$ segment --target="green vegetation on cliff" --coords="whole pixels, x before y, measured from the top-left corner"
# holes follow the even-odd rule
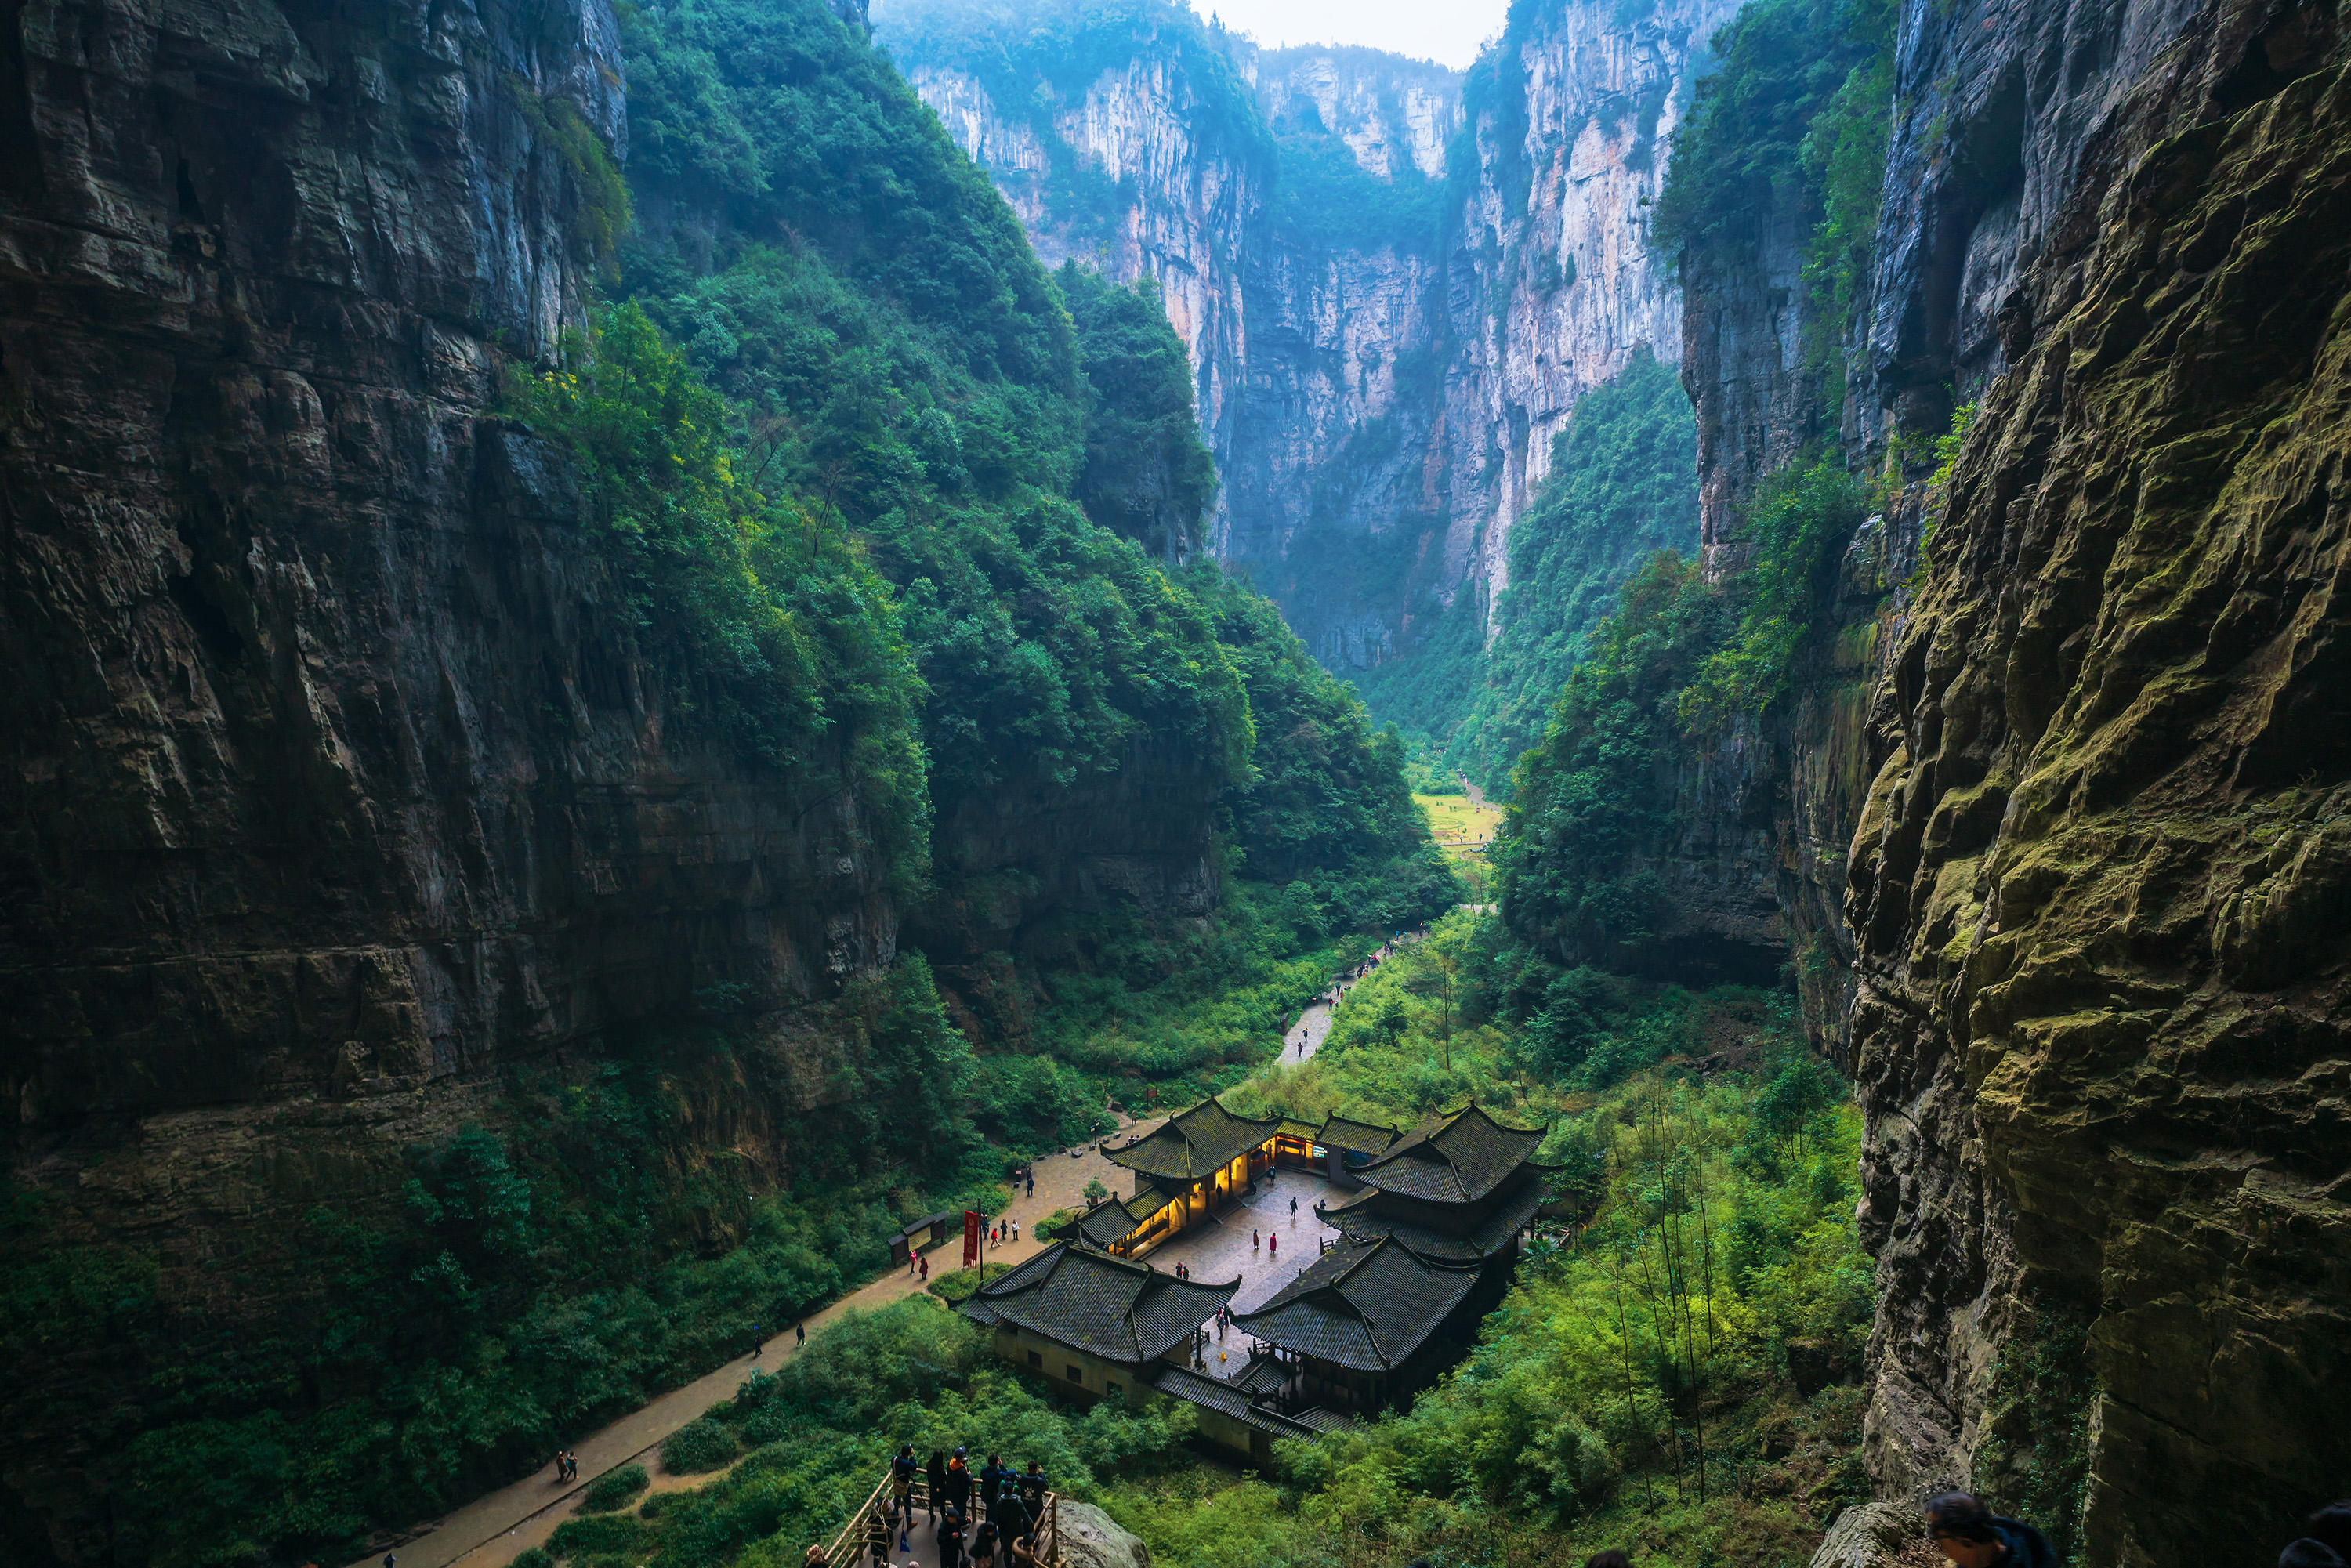
[[[1672,787],[1679,700],[1719,639],[1723,607],[1693,564],[1670,552],[1658,552],[1624,589],[1621,608],[1601,628],[1587,656],[1569,675],[1544,735],[1517,765],[1512,800],[1492,852],[1504,919],[1516,935],[1559,962],[1625,960],[1671,917],[1667,893],[1644,861],[1675,826],[1676,792]]]
[[[679,742],[734,748],[764,788],[852,804],[865,867],[904,911],[950,903],[988,874],[946,830],[959,810],[1027,798],[1063,813],[1097,810],[1152,757],[1176,758],[1204,852],[1205,921],[1113,905],[1089,920],[1061,910],[1029,950],[955,955],[954,980],[997,962],[1030,988],[1028,1034],[1012,1040],[909,940],[880,972],[820,977],[811,1000],[783,981],[679,976],[674,1016],[568,1040],[560,1058],[436,1082],[421,1094],[461,1096],[455,1131],[383,1138],[254,1176],[256,1191],[320,1195],[299,1225],[216,1231],[240,1239],[201,1265],[141,1239],[74,1234],[37,1189],[13,1177],[0,1207],[0,1361],[14,1369],[73,1361],[83,1408],[32,1411],[12,1378],[0,1394],[47,1429],[88,1434],[89,1480],[112,1497],[119,1560],[177,1565],[350,1558],[372,1531],[431,1517],[543,1461],[549,1450],[740,1351],[754,1322],[772,1325],[861,1281],[911,1213],[1000,1202],[1002,1159],[1091,1132],[1105,1096],[1146,1069],[1174,1083],[1228,1081],[1377,929],[1435,914],[1458,894],[1405,795],[1397,752],[1245,586],[1175,564],[1216,482],[1195,430],[1182,352],[1153,298],[1040,266],[1007,208],[879,54],[816,0],[694,0],[625,12],[636,232],[617,235],[610,301],[553,365],[510,372],[505,411],[572,461],[585,511]],[[1104,1048],[1091,1023],[1130,1018],[1129,1049]],[[303,1150],[300,1104],[267,1147]],[[630,206],[596,186],[611,223]]]
[[[1195,421],[1189,361],[1168,326],[1156,282],[1146,279],[1134,289],[1117,288],[1094,273],[1066,262],[1054,276],[1077,329],[1089,404],[1084,451],[1074,495],[1089,517],[1165,559],[1185,559],[1199,547],[1198,526],[1218,486],[1215,466]]]
[[[1691,274],[1721,276],[1754,261],[1772,227],[1786,223],[1804,235],[1802,343],[1806,365],[1822,382],[1811,416],[1832,430],[1844,401],[1844,358],[1847,328],[1869,271],[1894,94],[1896,9],[1887,0],[1750,0],[1711,43],[1721,67],[1698,80],[1689,112],[1675,134],[1666,185],[1657,204],[1656,246],[1682,255]]]
[[[214,1260],[224,1289],[294,1264],[303,1283],[260,1333],[239,1314],[164,1291],[158,1249],[142,1242],[48,1248],[37,1197],[16,1192],[0,1227],[0,1352],[13,1367],[64,1354],[103,1373],[113,1397],[77,1412],[71,1425],[120,1449],[125,1467],[115,1501],[124,1559],[175,1564],[244,1563],[273,1550],[351,1556],[372,1527],[432,1516],[538,1462],[556,1445],[743,1350],[752,1322],[775,1323],[835,1297],[884,1262],[905,1182],[987,1203],[995,1171],[961,1113],[972,1051],[946,1019],[918,956],[788,1022],[780,1038],[750,1039],[716,1009],[687,1024],[610,1039],[593,1066],[511,1071],[455,1136],[405,1147],[396,1202],[379,1208],[321,1198],[288,1233],[254,1237],[247,1250]],[[794,1102],[792,1054],[821,1035],[849,1040],[825,1112],[791,1132],[794,1159],[834,1174],[824,1190],[783,1196],[759,1151],[777,1135],[758,1107]],[[707,1123],[729,1125],[737,1148],[713,1147]]]
[[[1616,381],[1586,395],[1555,442],[1552,465],[1527,511],[1513,523],[1510,538],[1510,585],[1496,606],[1497,633],[1487,648],[1479,607],[1466,598],[1436,613],[1435,624],[1413,654],[1357,674],[1354,683],[1374,712],[1430,740],[1436,768],[1462,769],[1493,791],[1505,788],[1513,761],[1541,735],[1550,707],[1625,580],[1657,549],[1694,549],[1697,529],[1694,420],[1674,371],[1643,350]]]
[[[1655,869],[1682,827],[1693,757],[1737,722],[1757,720],[1791,696],[1827,626],[1839,554],[1864,511],[1861,487],[1831,460],[1792,465],[1770,479],[1740,515],[1740,538],[1750,553],[1745,564],[1709,582],[1694,563],[1668,550],[1655,553],[1623,590],[1617,612],[1598,625],[1566,679],[1541,738],[1518,760],[1510,803],[1492,854],[1505,923],[1519,938],[1557,962],[1654,969],[1673,960],[1650,939],[1677,922],[1670,894]]]

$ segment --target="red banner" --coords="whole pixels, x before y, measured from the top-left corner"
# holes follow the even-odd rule
[[[967,1209],[964,1214],[964,1237],[963,1267],[967,1269],[979,1267],[981,1260],[981,1216],[976,1211]]]

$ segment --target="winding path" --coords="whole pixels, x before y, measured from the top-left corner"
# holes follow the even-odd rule
[[[658,1448],[669,1436],[726,1397],[755,1370],[776,1367],[792,1356],[798,1344],[789,1326],[764,1343],[758,1356],[743,1355],[570,1444],[580,1466],[580,1480],[559,1482],[551,1461],[531,1476],[466,1503],[392,1549],[402,1568],[502,1568],[525,1549],[544,1544],[587,1486],[603,1473],[632,1461],[644,1465],[657,1491],[702,1484],[709,1476],[669,1476],[660,1466]],[[1091,1145],[1036,1159],[1037,1196],[1021,1191],[1000,1219],[1019,1221],[1022,1239],[989,1249],[987,1260],[1016,1264],[1043,1249],[1033,1235],[1034,1223],[1061,1208],[1083,1206],[1083,1187],[1092,1179],[1113,1187],[1124,1174]],[[811,1333],[850,1311],[871,1311],[926,1288],[920,1278],[897,1268],[805,1319]],[[1329,1000],[1310,1004],[1285,1032],[1282,1062],[1290,1066],[1312,1058],[1328,1034],[1333,1017]],[[959,1262],[959,1249],[953,1241],[930,1254],[934,1269],[947,1270]],[[350,1568],[379,1568],[380,1552]],[[1155,1117],[1123,1129],[1145,1133],[1157,1123]]]
[[[775,1367],[792,1357],[798,1343],[789,1325],[762,1344],[759,1356],[743,1355],[569,1445],[579,1462],[580,1480],[559,1483],[551,1461],[532,1475],[465,1504],[392,1549],[401,1568],[502,1568],[525,1549],[544,1544],[588,1484],[610,1469],[634,1461],[646,1467],[658,1491],[702,1484],[711,1476],[669,1476],[660,1466],[658,1449],[669,1436],[733,1393],[754,1370]],[[1043,1249],[1033,1235],[1034,1223],[1064,1207],[1081,1206],[1088,1180],[1109,1182],[1123,1175],[1090,1145],[1038,1157],[1031,1165],[1038,1181],[1034,1198],[1022,1190],[1000,1218],[1021,1223],[1021,1241],[987,1249],[987,1260],[1017,1263]],[[900,1267],[806,1318],[810,1333],[850,1311],[871,1311],[926,1288],[923,1280]],[[951,1270],[960,1261],[959,1244],[952,1240],[929,1254],[934,1270]],[[381,1552],[350,1568],[379,1568]],[[888,1457],[877,1451],[876,1466]]]

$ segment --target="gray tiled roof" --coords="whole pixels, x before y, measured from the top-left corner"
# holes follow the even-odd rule
[[[1321,1145],[1365,1155],[1377,1155],[1388,1147],[1398,1136],[1395,1129],[1351,1120],[1332,1114],[1327,1116],[1314,1140]]]
[[[978,1310],[966,1312],[980,1321],[1008,1322],[1109,1360],[1134,1364],[1152,1360],[1175,1345],[1233,1297],[1240,1281],[1217,1285],[1180,1280],[1144,1265],[1059,1240],[1044,1251],[982,1287],[970,1301]]]
[[[1173,1117],[1145,1137],[1130,1145],[1103,1149],[1110,1161],[1151,1177],[1183,1185],[1208,1176],[1246,1150],[1258,1146],[1275,1135],[1278,1119],[1256,1120],[1236,1116],[1213,1097]]]
[[[1320,1432],[1331,1432],[1343,1430],[1355,1424],[1353,1418],[1345,1414],[1319,1407],[1294,1413],[1291,1418]]]
[[[1505,1249],[1547,1199],[1547,1188],[1541,1180],[1528,1180],[1499,1200],[1491,1215],[1472,1229],[1438,1229],[1411,1218],[1394,1217],[1383,1211],[1385,1195],[1376,1188],[1366,1188],[1345,1203],[1318,1209],[1318,1214],[1351,1239],[1366,1243],[1391,1233],[1426,1257],[1458,1260],[1479,1260]]]
[[[1547,1130],[1505,1128],[1474,1103],[1449,1115],[1433,1112],[1382,1154],[1354,1173],[1368,1185],[1385,1190],[1437,1202],[1473,1202],[1485,1197],[1536,1153]]]
[[[1295,1375],[1291,1367],[1267,1355],[1260,1355],[1252,1358],[1243,1371],[1229,1380],[1232,1385],[1248,1393],[1276,1393]]]
[[[1312,1424],[1308,1416],[1290,1416],[1251,1402],[1244,1393],[1228,1384],[1175,1365],[1163,1365],[1156,1375],[1155,1387],[1163,1394],[1216,1412],[1277,1437],[1303,1438],[1332,1428]]]
[[[1106,1200],[1091,1208],[1073,1228],[1077,1235],[1097,1247],[1110,1247],[1133,1231],[1137,1222],[1123,1204],[1115,1200]]]
[[[1358,1371],[1382,1371],[1400,1365],[1430,1336],[1476,1284],[1477,1270],[1462,1263],[1424,1258],[1393,1238],[1385,1237],[1365,1244],[1343,1239],[1254,1312],[1236,1314],[1231,1321],[1256,1337],[1281,1347]]]

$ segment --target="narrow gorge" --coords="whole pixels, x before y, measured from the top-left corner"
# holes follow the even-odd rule
[[[1610,1546],[1649,1564],[1919,1562],[1926,1498],[1966,1487],[2085,1565],[2274,1555],[2351,1478],[2332,1394],[2351,1374],[2351,687],[2338,588],[2351,538],[2351,29],[2329,0],[1522,0],[1466,72],[1347,45],[1275,48],[1162,0],[676,0],[667,5],[0,2],[0,926],[7,1177],[0,1228],[0,1566],[407,1564],[409,1568],[780,1568],[843,1528],[899,1443],[1000,1445],[1050,1467],[1086,1568],[1573,1562]],[[952,1313],[1001,1263],[933,1283],[905,1240],[944,1214],[1081,1248],[1105,1142],[1189,1105],[1307,1134],[1415,1138],[1473,1102],[1539,1146],[1544,1203],[1510,1239],[1517,1274],[1423,1393],[1227,1461],[1169,1398],[1068,1399]],[[544,1466],[715,1372],[741,1389],[542,1502]],[[451,1522],[511,1493],[510,1541]]]

